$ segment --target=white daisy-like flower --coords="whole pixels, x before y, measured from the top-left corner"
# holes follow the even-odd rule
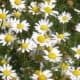
[[[49,29],[53,24],[51,21],[50,23],[48,19],[42,19],[37,23],[35,23],[35,28],[38,32],[43,33],[45,33],[51,29]]]
[[[0,21],[4,20],[10,17],[10,15],[9,13],[8,15],[9,11],[5,9],[0,9]]]
[[[12,65],[11,67],[8,63],[7,65],[0,66],[0,76],[1,76],[3,80],[12,80],[12,77],[16,77],[16,73],[15,70],[12,70]]]
[[[7,18],[6,20],[2,21],[1,28],[1,29],[5,30],[7,27],[7,29],[11,28],[11,23],[10,25],[11,18]]]
[[[19,18],[21,15],[22,14],[21,11],[17,10],[18,11],[14,11],[12,14],[12,16],[17,17],[15,18]]]
[[[78,47],[73,47],[72,50],[76,52],[75,53],[74,58],[75,56],[78,60],[80,57],[80,45],[76,46]]]
[[[75,26],[75,30],[78,32],[80,32],[80,23],[79,23]]]
[[[71,19],[72,17],[70,13],[64,11],[64,12],[61,13],[58,17],[59,22],[65,24],[63,23],[68,23]]]
[[[66,32],[62,33],[57,33],[56,31],[56,34],[52,34],[53,40],[56,40],[58,44],[59,43],[62,41],[64,41],[65,42],[68,38],[69,40],[70,33]]]
[[[25,51],[30,52],[30,50],[33,50],[31,49],[36,48],[36,44],[31,40],[27,38],[26,40],[23,39],[20,44],[20,46],[17,50],[17,51],[21,51],[23,54]]]
[[[66,62],[62,62],[60,65],[61,70],[62,68],[62,73],[64,73],[70,68],[70,64]]]
[[[1,42],[4,47],[7,43],[7,45],[11,45],[11,42],[12,44],[15,39],[16,39],[16,35],[15,37],[14,35],[10,33],[5,33],[7,34],[0,34],[0,44]]]
[[[22,31],[28,31],[29,27],[29,24],[26,20],[22,21],[21,21],[18,19],[19,20],[13,19],[12,18],[10,23],[11,25],[11,31],[13,31],[17,33],[22,33]]]
[[[25,7],[25,0],[9,0],[12,7],[13,8],[20,10],[20,11],[24,9]]]
[[[70,76],[70,79],[73,80],[80,80],[80,67],[74,68],[76,67],[71,66],[73,67],[71,67],[66,71],[66,75]]]
[[[32,39],[36,44],[41,46],[45,46],[50,39],[47,35],[42,34],[34,32],[33,31]]]
[[[45,55],[43,56],[45,60],[47,60],[51,62],[55,62],[53,63],[58,62],[62,61],[61,60],[61,57],[62,55],[58,49],[57,47],[54,47],[52,51],[49,52],[47,51],[44,52]]]
[[[50,16],[48,15],[53,15],[54,16],[58,15],[58,11],[56,11],[54,10],[55,6],[55,4],[49,3],[49,5],[46,1],[45,3],[41,3],[40,6],[40,10],[45,13],[45,17]]]
[[[52,80],[54,79],[51,79],[52,75],[52,72],[50,70],[46,70],[42,71],[40,70],[39,70],[35,71],[35,72],[31,77],[32,80]]]
[[[33,15],[41,13],[40,12],[40,10],[38,5],[37,2],[31,2],[30,6],[29,7],[29,13],[30,11]]]
[[[8,57],[6,54],[4,57],[0,56],[1,57],[1,61],[0,62],[2,65],[6,65],[9,64],[9,63],[11,59],[11,57]]]

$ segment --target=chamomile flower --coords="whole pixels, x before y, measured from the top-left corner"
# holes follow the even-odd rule
[[[29,25],[29,23],[25,20],[21,21],[18,19],[19,20],[13,19],[12,19],[10,23],[12,24],[11,27],[11,31],[13,31],[17,33],[22,33],[22,31],[28,31],[29,27],[28,29]]]
[[[50,38],[46,35],[34,32],[33,31],[32,39],[37,45],[44,46],[47,44],[47,40],[48,42]]]
[[[10,64],[9,63],[11,59],[11,57],[8,57],[6,54],[3,58],[1,55],[1,60],[0,61],[2,62],[0,62],[3,66],[4,65]]]
[[[12,14],[14,17],[19,18],[21,15],[21,11],[14,11]]]
[[[12,7],[13,8],[20,10],[23,10],[25,7],[25,0],[9,0]]]
[[[53,50],[49,52],[47,51],[44,52],[45,55],[43,56],[45,60],[47,60],[51,62],[55,62],[53,63],[58,62],[62,61],[61,60],[61,57],[62,55],[59,50],[55,47],[54,49],[53,47]]]
[[[24,38],[21,42],[20,46],[17,50],[17,51],[21,51],[23,54],[25,51],[30,52],[30,50],[31,50],[36,47],[36,46],[32,40],[28,39],[24,40]]]
[[[64,62],[60,64],[60,68],[61,68],[63,73],[64,73],[70,68],[70,64],[68,63],[67,63]]]
[[[35,28],[38,32],[43,33],[47,33],[45,32],[49,31],[49,29],[53,24],[51,21],[50,23],[48,19],[42,19],[37,23],[35,23]]]
[[[69,40],[70,33],[66,32],[62,33],[57,33],[56,31],[56,34],[52,34],[53,40],[56,40],[58,44],[59,43],[62,41],[64,41],[65,42],[68,38]]]
[[[1,42],[3,46],[7,44],[7,45],[11,45],[11,44],[16,38],[13,34],[9,33],[5,34],[0,34],[0,44]]]
[[[80,23],[79,23],[75,26],[75,30],[78,32],[80,32]]]
[[[80,67],[74,68],[76,67],[71,67],[67,70],[66,74],[71,77],[69,78],[72,80],[80,80]]]
[[[35,72],[31,77],[32,80],[52,80],[54,79],[51,79],[52,75],[52,72],[50,70],[46,70],[42,71],[40,70],[39,70],[35,71]]]
[[[29,7],[29,13],[30,11],[33,15],[41,13],[40,12],[40,10],[38,5],[37,2],[31,2],[30,6]]]
[[[68,23],[71,19],[72,17],[70,13],[64,11],[64,12],[61,13],[58,17],[59,22],[65,24],[63,23]]]
[[[1,25],[1,29],[6,30],[4,29],[9,29],[11,27],[10,20],[11,22],[11,18],[7,18],[9,19],[4,20]]]
[[[80,45],[76,46],[78,47],[73,47],[72,50],[76,52],[75,53],[74,58],[75,56],[78,60],[80,57]]]
[[[16,73],[15,70],[12,70],[12,65],[11,67],[8,63],[7,65],[0,66],[0,76],[1,76],[3,80],[12,80],[12,77],[16,77]]]
[[[8,15],[9,11],[5,9],[0,9],[0,21],[4,20],[10,17],[10,15],[9,13]]]
[[[48,15],[53,15],[54,16],[58,15],[58,11],[56,11],[54,10],[55,4],[49,3],[49,5],[46,1],[45,3],[41,3],[40,6],[41,11],[45,13],[45,17],[50,16]]]

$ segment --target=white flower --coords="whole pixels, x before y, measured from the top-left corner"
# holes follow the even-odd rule
[[[59,50],[55,47],[54,49],[53,47],[53,50],[49,52],[47,51],[43,52],[45,53],[45,56],[43,56],[45,60],[47,60],[51,62],[55,62],[53,63],[58,62],[62,61],[61,60],[61,57],[62,55]]]
[[[56,31],[56,34],[52,34],[53,40],[56,40],[58,44],[59,43],[62,41],[67,41],[65,40],[69,39],[70,33],[66,32],[62,33],[57,33]]]
[[[3,46],[7,44],[7,45],[11,45],[11,44],[16,38],[13,34],[9,33],[5,33],[7,34],[0,34],[0,44],[1,42]]]
[[[61,12],[63,13],[59,15],[58,18],[61,24],[62,22],[63,24],[69,22],[70,21],[72,17],[70,13],[63,11],[65,12]]]
[[[12,17],[13,15],[14,17],[19,18],[21,15],[21,11],[17,10],[16,12],[16,10],[12,13]]]
[[[79,23],[75,26],[75,30],[79,32],[80,32],[80,23]]]
[[[52,75],[51,71],[49,70],[45,70],[43,71],[37,70],[31,77],[32,80],[54,80],[50,78],[53,76]]]
[[[19,10],[23,10],[25,7],[25,0],[9,0],[11,4],[12,8],[18,9]]]
[[[4,20],[10,17],[10,14],[7,14],[10,12],[5,9],[0,9],[0,21]]]
[[[67,72],[66,71],[70,68],[70,64],[67,62],[62,62],[60,65],[60,67],[62,71],[63,74]]]
[[[50,39],[47,35],[42,34],[34,32],[33,31],[32,40],[38,45],[39,44],[41,46],[45,46]]]
[[[9,63],[11,59],[11,57],[8,57],[6,54],[4,57],[0,56],[1,58],[1,63],[2,65],[6,65],[9,64]]]
[[[80,67],[75,68],[75,66],[74,68],[73,66],[69,68],[66,72],[67,75],[71,77],[69,78],[72,80],[80,80]]]
[[[20,33],[18,32],[22,33],[22,31],[28,31],[29,24],[26,20],[22,21],[21,21],[18,19],[19,20],[13,19],[12,18],[10,23],[11,25],[11,31],[13,31],[17,33]]]
[[[22,51],[22,53],[26,52],[24,51],[31,52],[29,51],[36,47],[35,43],[31,40],[27,38],[26,40],[23,39],[20,44],[20,48],[17,49],[17,51]]]
[[[35,24],[35,28],[38,32],[43,33],[47,33],[45,32],[49,31],[49,29],[53,24],[51,22],[50,23],[48,19],[42,19],[37,23]]]
[[[5,29],[3,30],[11,28],[11,23],[10,25],[11,18],[8,18],[2,22],[1,29]]]
[[[37,2],[31,2],[30,6],[29,7],[29,12],[30,12],[34,15],[35,14],[39,14],[40,12],[39,5],[38,7]]]
[[[58,15],[58,11],[56,11],[54,10],[55,4],[49,3],[49,5],[46,1],[45,3],[41,3],[40,6],[40,10],[45,13],[45,17],[50,16],[48,15],[53,15],[54,16]]]
[[[76,46],[78,47],[73,47],[72,50],[75,51],[75,55],[74,55],[78,60],[80,57],[80,45]]]
[[[2,79],[5,80],[12,80],[12,77],[16,77],[16,73],[15,70],[12,70],[12,65],[11,67],[8,63],[7,65],[0,66],[0,76],[2,76]]]

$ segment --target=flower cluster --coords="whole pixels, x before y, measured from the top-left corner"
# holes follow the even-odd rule
[[[62,1],[62,2],[58,0],[43,0],[39,1],[35,0],[36,1],[30,0],[9,0],[7,1],[0,1],[2,5],[0,7],[0,80],[80,80],[80,64],[79,60],[80,58],[80,38],[77,36],[80,36],[80,17],[78,17],[80,12],[76,7],[74,8],[73,9],[73,5],[70,5],[71,1],[67,0],[67,2],[66,2],[63,0]],[[60,6],[61,3],[61,8]],[[75,17],[76,14],[76,19]]]

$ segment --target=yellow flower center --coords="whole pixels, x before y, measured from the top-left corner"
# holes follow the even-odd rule
[[[33,6],[35,7],[32,7],[32,10],[36,13],[40,12],[39,11],[39,8],[37,6]]]
[[[79,49],[75,52],[78,54],[80,54],[80,49]]]
[[[39,75],[43,74],[43,72],[39,70],[37,70],[36,69],[35,74]]]
[[[56,59],[57,57],[58,56],[54,53],[49,53],[48,56],[50,59]]]
[[[44,75],[39,75],[38,78],[38,80],[47,80],[47,77]]]
[[[11,42],[13,40],[13,36],[9,34],[5,36],[5,41],[7,42]]]
[[[72,71],[72,74],[76,76],[80,76],[80,70],[76,70]]]
[[[67,16],[63,16],[62,19],[65,23],[68,19],[68,17]]]
[[[28,46],[28,43],[23,43],[22,42],[21,47],[24,49],[28,48],[29,44]]]
[[[58,34],[58,36],[57,37],[61,39],[65,38],[64,37],[64,34]]]
[[[37,38],[38,42],[43,43],[44,43],[46,39],[45,36],[41,35],[40,34]]]
[[[45,0],[49,3],[52,1],[50,0]]]
[[[21,15],[21,14],[18,10],[16,13],[15,11],[13,15],[16,17],[20,17]]]
[[[3,27],[10,27],[8,22],[5,22],[5,20],[2,24]]]
[[[2,59],[4,60],[1,60],[1,64],[6,65],[8,63],[6,59]]]
[[[47,80],[47,77],[42,73],[44,72],[38,70],[34,73],[38,75],[38,80]]]
[[[0,13],[0,19],[6,19],[7,17],[8,16],[4,13]]]
[[[20,5],[21,4],[21,0],[14,0],[14,2],[16,5]]]
[[[5,76],[10,76],[11,75],[11,71],[9,70],[4,70],[3,73]]]
[[[67,70],[69,66],[67,65],[69,64],[63,63],[61,65],[62,70]]]
[[[17,28],[19,29],[23,29],[24,27],[24,25],[22,24],[17,24]]]
[[[45,6],[44,11],[49,14],[52,12],[52,8],[48,7],[46,7]]]
[[[48,26],[46,25],[41,25],[40,28],[41,30],[46,31],[48,30]]]
[[[46,49],[49,51],[52,51],[53,48],[50,46],[49,45]]]

